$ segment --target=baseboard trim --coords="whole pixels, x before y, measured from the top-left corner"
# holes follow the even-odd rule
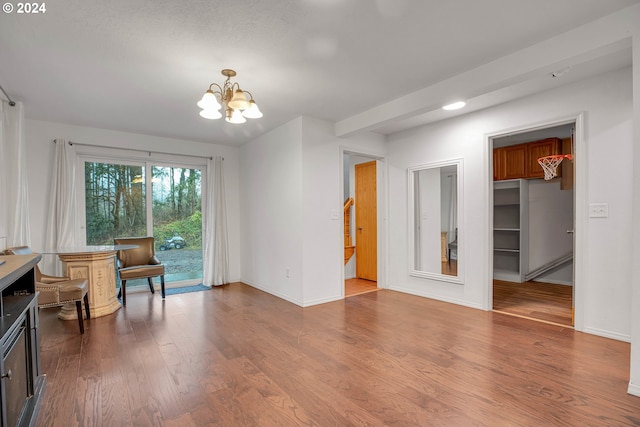
[[[301,307],[308,307],[331,302],[338,301],[344,299],[340,295],[308,301],[300,301],[283,294],[277,292],[265,286],[263,286],[254,282],[244,280],[240,280],[240,282],[282,299],[289,302]]]
[[[302,306],[303,307],[307,307],[328,303],[342,300],[344,299],[340,296],[334,296],[330,297],[309,301],[305,301]]]
[[[618,333],[599,329],[586,327],[582,331],[582,332],[591,334],[620,341],[627,342],[631,343],[631,337],[628,335]]]
[[[262,291],[294,304],[298,306],[303,307],[303,302],[284,294],[282,294],[268,287],[258,284],[254,282],[240,279],[240,282],[248,285]]]
[[[416,291],[417,290],[392,285],[388,289],[413,295],[427,298],[449,303],[482,310],[485,311],[481,305],[471,302],[464,300],[457,299],[439,295],[435,295],[424,292]]]
[[[568,286],[573,286],[573,283],[571,282],[564,281],[560,280],[546,279],[534,279],[533,282],[537,282],[553,284]]]

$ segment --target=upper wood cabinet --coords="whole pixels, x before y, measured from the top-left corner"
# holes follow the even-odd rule
[[[525,177],[527,175],[526,162],[527,155],[526,150],[526,145],[516,145],[514,146],[504,147],[502,156],[502,160],[504,167],[504,171],[502,179],[516,179]]]
[[[537,160],[538,158],[561,153],[561,140],[557,138],[550,138],[526,144],[527,148],[526,165],[526,178],[544,178],[544,172]],[[558,176],[561,176],[561,168],[558,171]]]
[[[502,147],[494,149],[494,180],[544,178],[544,173],[537,161],[538,158],[555,154],[559,154],[561,149],[561,140],[557,138],[550,138],[542,140],[528,143]]]

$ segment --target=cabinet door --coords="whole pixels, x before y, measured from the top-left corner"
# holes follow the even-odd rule
[[[526,144],[520,144],[502,148],[504,151],[502,155],[503,159],[502,163],[503,169],[503,179],[516,179],[526,177],[526,161],[525,163],[527,147]]]
[[[493,177],[494,181],[506,179],[504,177],[502,162],[503,158],[503,154],[504,148],[497,148],[493,150]]]
[[[526,144],[526,178],[544,178],[544,172],[542,168],[538,163],[537,159],[539,158],[556,154],[560,154],[560,139],[556,138],[550,138]],[[561,176],[561,168],[558,168],[558,176]]]

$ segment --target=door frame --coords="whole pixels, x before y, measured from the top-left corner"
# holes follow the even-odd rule
[[[376,161],[377,217],[377,288],[388,288],[387,267],[386,261],[387,259],[388,235],[387,231],[388,205],[387,201],[388,187],[387,172],[388,174],[388,167],[385,155],[379,152],[344,146],[340,146],[339,149],[339,183],[340,187],[339,194],[341,195],[340,206],[344,203],[345,198],[344,187],[345,178],[344,175],[344,154],[366,157]],[[341,275],[341,298],[344,299],[345,295],[344,283],[345,279],[343,234],[341,232],[339,241],[341,246],[340,252],[341,254],[340,260]],[[344,220],[344,212],[341,216],[342,224]]]
[[[584,328],[584,312],[586,280],[586,271],[584,262],[587,258],[587,221],[588,203],[587,156],[586,141],[584,135],[584,111],[579,113],[533,124],[521,126],[490,133],[485,135],[487,162],[488,167],[486,191],[487,208],[487,222],[485,228],[487,247],[485,263],[487,267],[483,307],[487,310],[493,310],[493,166],[493,140],[507,135],[532,131],[573,123],[575,127],[574,136],[574,157],[573,161],[574,171],[574,226],[573,243],[574,247],[573,282],[574,329],[581,332]]]

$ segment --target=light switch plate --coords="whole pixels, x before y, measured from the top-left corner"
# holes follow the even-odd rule
[[[608,203],[590,203],[589,206],[589,217],[592,218],[607,218],[608,216]]]

